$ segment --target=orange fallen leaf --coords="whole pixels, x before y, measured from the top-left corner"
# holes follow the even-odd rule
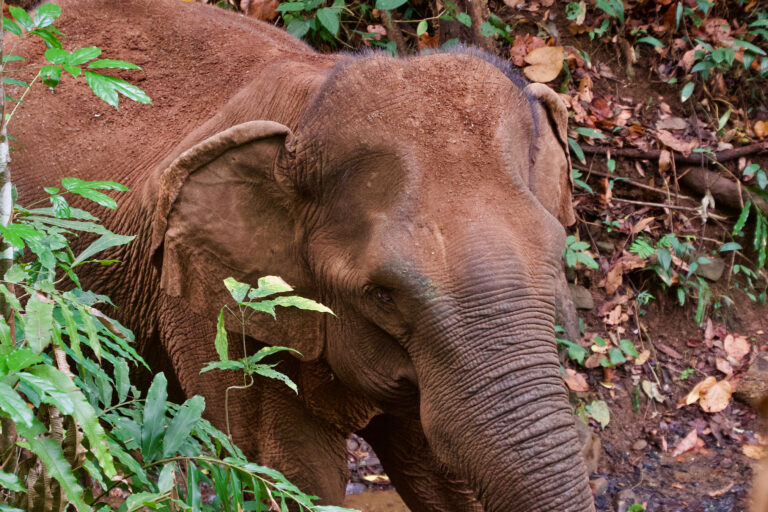
[[[589,386],[586,380],[584,375],[572,369],[568,368],[565,370],[566,374],[565,381],[570,390],[577,392],[582,392],[589,391]]]
[[[672,457],[676,457],[688,451],[698,448],[703,448],[705,445],[704,441],[699,438],[696,429],[694,428],[678,443],[672,453]]]
[[[752,348],[750,343],[744,336],[728,334],[725,339],[723,344],[726,354],[730,357],[734,358],[736,361],[741,362],[744,357],[750,353]]]
[[[730,383],[726,379],[718,382],[706,391],[706,393],[700,398],[699,403],[700,407],[706,412],[714,413],[724,410],[729,404],[731,398],[732,390]]]
[[[716,384],[717,380],[715,377],[710,376],[695,385],[693,389],[689,392],[685,399],[686,405],[690,405],[698,402],[702,395],[707,392],[710,388]]]
[[[716,368],[723,373],[730,376],[733,372],[733,368],[731,364],[727,360],[720,358],[716,358]]]
[[[661,143],[670,148],[681,153],[685,156],[689,156],[692,151],[698,146],[698,140],[693,140],[687,142],[673,135],[669,132],[665,130],[657,130],[657,138]]]
[[[554,80],[560,73],[563,67],[564,57],[563,47],[560,46],[544,47],[534,49],[525,56],[524,61],[530,65],[523,69],[525,76],[531,81],[543,83]]]
[[[271,21],[278,17],[278,13],[276,10],[280,2],[279,0],[240,0],[240,9],[247,15],[260,20]]]
[[[638,358],[635,359],[634,364],[636,366],[640,366],[646,363],[650,356],[650,350],[646,349],[642,351],[641,351]]]
[[[756,136],[761,139],[768,136],[768,121],[756,121],[753,126],[753,130]]]

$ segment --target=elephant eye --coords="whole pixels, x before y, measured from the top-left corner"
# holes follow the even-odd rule
[[[372,293],[375,299],[382,304],[388,306],[394,303],[390,290],[379,286],[373,288]]]

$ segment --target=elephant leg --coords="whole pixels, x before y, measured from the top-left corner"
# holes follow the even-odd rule
[[[384,414],[375,417],[359,434],[373,447],[385,470],[399,493],[412,512],[482,512],[482,508],[467,483],[449,473],[435,456],[426,439],[418,418],[405,418]]]
[[[228,417],[232,439],[250,460],[280,471],[306,494],[321,496],[323,504],[339,504],[343,501],[348,475],[346,456],[346,433],[310,412],[298,396],[282,382],[254,375],[254,384],[246,389],[230,389],[227,394],[227,387],[243,385],[243,376],[240,372],[213,370],[201,374],[200,370],[206,362],[219,360],[214,347],[215,325],[185,311],[174,319],[169,316],[163,335],[168,354],[184,396],[202,395],[206,401],[205,416],[217,427],[226,433]],[[277,369],[284,372],[297,382],[301,364],[288,356]],[[230,358],[241,357],[242,348],[234,343],[230,343]],[[258,348],[250,347],[249,354]]]

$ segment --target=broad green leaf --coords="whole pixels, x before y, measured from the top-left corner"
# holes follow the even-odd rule
[[[34,28],[34,21],[24,9],[16,6],[9,6],[9,12],[13,17],[25,30],[29,31]]]
[[[761,48],[747,41],[735,39],[731,42],[735,45],[746,49],[747,50],[760,55],[765,56],[766,52]]]
[[[61,180],[62,186],[68,190],[71,191],[82,189],[98,189],[105,190],[128,191],[131,190],[124,185],[113,181],[104,180],[88,181],[77,178],[68,177]]]
[[[304,10],[306,6],[305,6],[304,2],[282,2],[274,9],[278,12],[298,12]]]
[[[639,355],[634,345],[630,340],[626,339],[621,339],[619,343],[620,349],[627,355],[638,359]]]
[[[596,129],[584,127],[578,127],[574,129],[574,132],[586,137],[603,139],[607,137],[603,133]]]
[[[247,358],[249,363],[256,363],[269,356],[270,355],[281,352],[286,351],[292,352],[301,355],[299,351],[288,347],[278,346],[268,346],[262,348]]]
[[[229,277],[224,280],[224,284],[227,289],[234,300],[239,303],[244,300],[250,288],[250,285],[238,281],[231,277]]]
[[[7,324],[4,317],[0,316],[0,346],[7,348],[13,347],[13,341],[12,339],[10,326]]]
[[[205,402],[202,396],[196,396],[185,401],[171,421],[163,439],[163,457],[169,457],[175,454],[191,434],[200,418],[205,407]]]
[[[62,46],[60,41],[56,34],[58,32],[51,26],[45,27],[37,28],[29,33],[41,38],[45,43],[48,48],[61,48]]]
[[[13,264],[9,270],[5,273],[4,280],[11,283],[17,284],[25,281],[28,275],[21,264]]]
[[[92,256],[112,247],[124,245],[132,241],[136,236],[120,235],[112,233],[108,233],[103,235],[76,257],[71,266],[73,267],[87,260]]]
[[[62,69],[68,72],[73,78],[77,78],[78,77],[82,74],[82,70],[80,67],[64,64],[63,66],[62,64]]]
[[[17,79],[9,77],[3,77],[2,80],[3,83],[9,85],[13,85],[23,87],[30,87],[30,84],[24,81]]]
[[[87,65],[88,69],[101,69],[105,68],[118,69],[142,69],[137,65],[127,61],[112,59],[102,59],[91,62]]]
[[[421,20],[417,26],[417,36],[420,36],[428,32],[428,22],[425,20]]]
[[[247,294],[249,299],[253,300],[275,294],[293,291],[293,288],[281,278],[277,276],[265,276],[258,279],[258,287],[255,289],[251,289]]]
[[[660,41],[656,38],[651,36],[647,36],[641,38],[637,40],[637,43],[643,43],[648,44],[652,46],[663,48],[664,48],[665,45]]]
[[[44,217],[36,215],[30,215],[24,218],[24,220],[31,223],[35,226],[56,226],[66,230],[87,232],[101,234],[106,234],[111,232],[99,224],[92,222],[87,222],[58,218],[48,217]]]
[[[37,353],[41,353],[50,343],[51,339],[51,331],[53,320],[53,310],[54,304],[51,302],[43,302],[36,294],[31,296],[27,303],[24,316],[25,322],[24,326],[26,338],[30,348]]]
[[[42,361],[43,359],[40,355],[25,347],[17,348],[7,356],[6,363],[9,370],[14,372],[19,371],[36,364]],[[10,339],[10,330],[2,317],[0,315],[0,320],[5,327],[9,330],[8,335]]]
[[[61,16],[61,9],[58,5],[52,4],[44,4],[37,9],[34,18],[34,25],[39,28],[47,27],[53,24],[57,17]]]
[[[684,102],[688,100],[692,95],[694,91],[695,86],[694,82],[687,82],[683,87],[681,93],[681,101]]]
[[[56,479],[63,489],[70,504],[75,506],[79,512],[86,512],[91,510],[89,506],[83,501],[83,490],[72,472],[72,468],[65,458],[60,445],[55,439],[47,437],[41,437],[39,438],[28,438],[26,442],[28,449],[37,455],[44,464],[49,475]]]
[[[69,54],[66,50],[59,48],[51,48],[45,51],[45,57],[50,63],[54,64],[59,65],[67,63],[68,58]]]
[[[22,31],[20,27],[16,22],[9,18],[3,16],[3,29],[8,31],[18,36],[22,35]]]
[[[58,303],[61,314],[65,322],[65,326],[66,332],[69,338],[69,344],[74,352],[82,358],[82,354],[80,346],[80,337],[74,315],[68,304],[60,300]]]
[[[603,430],[610,422],[610,411],[606,403],[600,399],[592,402],[585,407],[588,414],[599,423]]]
[[[41,68],[40,73],[44,84],[49,87],[55,88],[59,84],[61,77],[61,73],[62,69],[60,67],[47,65]]]
[[[21,483],[18,477],[14,474],[3,472],[5,471],[0,471],[0,486],[11,491],[16,492],[26,492],[26,488]]]
[[[316,17],[320,22],[332,35],[337,36],[339,29],[339,16],[340,12],[338,9],[328,8],[320,8],[316,13]]]
[[[19,394],[4,382],[0,382],[0,411],[14,422],[19,430],[23,427],[25,431],[29,433],[33,436],[40,433],[45,429],[42,425],[34,416],[32,411],[22,399]]]
[[[52,366],[41,364],[26,370],[32,374],[52,382],[61,392],[67,393],[74,406],[74,416],[83,432],[85,438],[90,446],[90,450],[99,462],[106,475],[110,478],[115,477],[116,473],[110,452],[106,434],[99,421],[98,415],[80,390],[66,374]]]
[[[105,75],[102,75],[111,81],[116,91],[127,98],[140,103],[147,104],[152,104],[152,102],[148,95],[140,88],[122,79]]]
[[[45,378],[26,372],[20,372],[19,377],[20,381],[25,383],[33,389],[38,395],[42,402],[55,406],[62,414],[71,415],[74,413],[74,404],[68,393],[59,390],[56,384]]]
[[[114,84],[104,76],[90,71],[85,71],[85,77],[87,83],[96,96],[100,98],[114,108],[118,108],[118,101],[119,103],[118,93],[114,86]]]
[[[735,242],[729,242],[724,244],[719,248],[719,252],[727,252],[731,251],[742,250],[742,246],[739,243]]]
[[[0,284],[0,292],[13,310],[20,311],[22,308],[21,304],[18,300],[15,294],[8,290],[5,284]]]
[[[568,136],[568,142],[570,147],[574,154],[577,158],[582,164],[586,163],[585,156],[582,149],[576,140]]]
[[[385,10],[390,10],[395,9],[401,6],[407,2],[407,0],[376,0],[375,7],[376,9]]]
[[[471,18],[467,13],[463,12],[460,12],[456,14],[456,20],[468,27],[471,27],[472,23],[472,19]]]
[[[286,31],[298,38],[303,38],[309,31],[311,27],[311,23],[307,20],[303,18],[295,18],[290,21],[286,27]],[[281,4],[282,6],[287,4]]]
[[[215,348],[221,362],[229,360],[228,353],[228,335],[225,327],[224,314],[225,310],[223,307],[218,315],[217,324],[217,328],[215,340]]]
[[[164,493],[169,493],[174,486],[175,474],[175,463],[166,463],[160,472],[158,479],[158,488],[159,492]]]
[[[135,493],[128,497],[125,502],[125,507],[127,508],[127,512],[133,512],[141,510],[147,507],[156,508],[157,501],[164,501],[167,497],[167,493],[138,492],[140,493]]]
[[[165,377],[162,373],[157,373],[154,378],[147,394],[143,415],[143,423],[141,427],[141,449],[145,463],[154,461],[159,456],[162,445],[166,422],[167,381]]]
[[[189,461],[187,469],[187,483],[186,487],[187,491],[187,495],[185,501],[187,506],[191,507],[191,512],[201,512],[202,506],[202,499],[199,484],[198,467],[191,461]]]
[[[97,359],[101,359],[101,345],[98,334],[98,330],[93,316],[89,310],[85,307],[79,307],[77,308],[80,315],[80,322],[82,330],[87,334],[87,343],[88,345],[94,353],[94,355]]]
[[[16,55],[4,55],[2,58],[2,62],[4,63],[8,62],[21,61],[27,60],[24,57]]]
[[[622,364],[626,362],[626,358],[620,349],[614,349],[609,349],[609,360],[612,365],[617,365]]]
[[[102,49],[92,46],[90,47],[82,48],[74,51],[70,54],[67,60],[67,64],[72,65],[79,65],[83,64],[88,61],[97,58],[101,53]]]
[[[124,358],[119,358],[114,370],[115,384],[118,394],[118,402],[122,403],[126,401],[131,385],[129,367]]]

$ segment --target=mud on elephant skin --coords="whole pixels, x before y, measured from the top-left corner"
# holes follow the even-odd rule
[[[116,316],[136,331],[142,352],[174,374],[182,393],[204,395],[210,419],[222,426],[224,389],[237,380],[220,372],[198,373],[204,363],[216,359],[213,342],[217,309],[229,299],[221,281],[228,276],[254,284],[260,275],[280,275],[302,294],[331,306],[337,317],[280,309],[278,320],[255,318],[249,325],[249,351],[266,344],[292,346],[303,357],[283,356],[280,367],[301,387],[298,397],[279,383],[269,382],[231,395],[229,412],[236,441],[252,457],[279,470],[329,503],[341,503],[346,482],[345,437],[359,431],[372,443],[401,495],[413,511],[585,511],[594,509],[556,353],[553,324],[565,225],[572,222],[565,110],[556,93],[541,84],[528,84],[490,57],[468,50],[396,59],[380,54],[322,55],[274,27],[202,5],[163,0],[64,0],[62,26],[70,44],[99,45],[112,57],[138,61],[144,69],[131,74],[156,102],[154,107],[126,105],[117,113],[82,97],[76,85],[63,83],[55,96],[40,93],[27,101],[27,116],[14,127],[26,149],[16,153],[13,163],[22,197],[32,197],[64,175],[122,181],[134,190],[116,213],[103,219],[112,230],[139,235],[133,244],[113,255],[124,263],[82,278],[87,285],[111,296],[120,307]],[[39,111],[60,113],[54,123],[35,125]],[[26,47],[20,50],[34,61],[40,54]]]

